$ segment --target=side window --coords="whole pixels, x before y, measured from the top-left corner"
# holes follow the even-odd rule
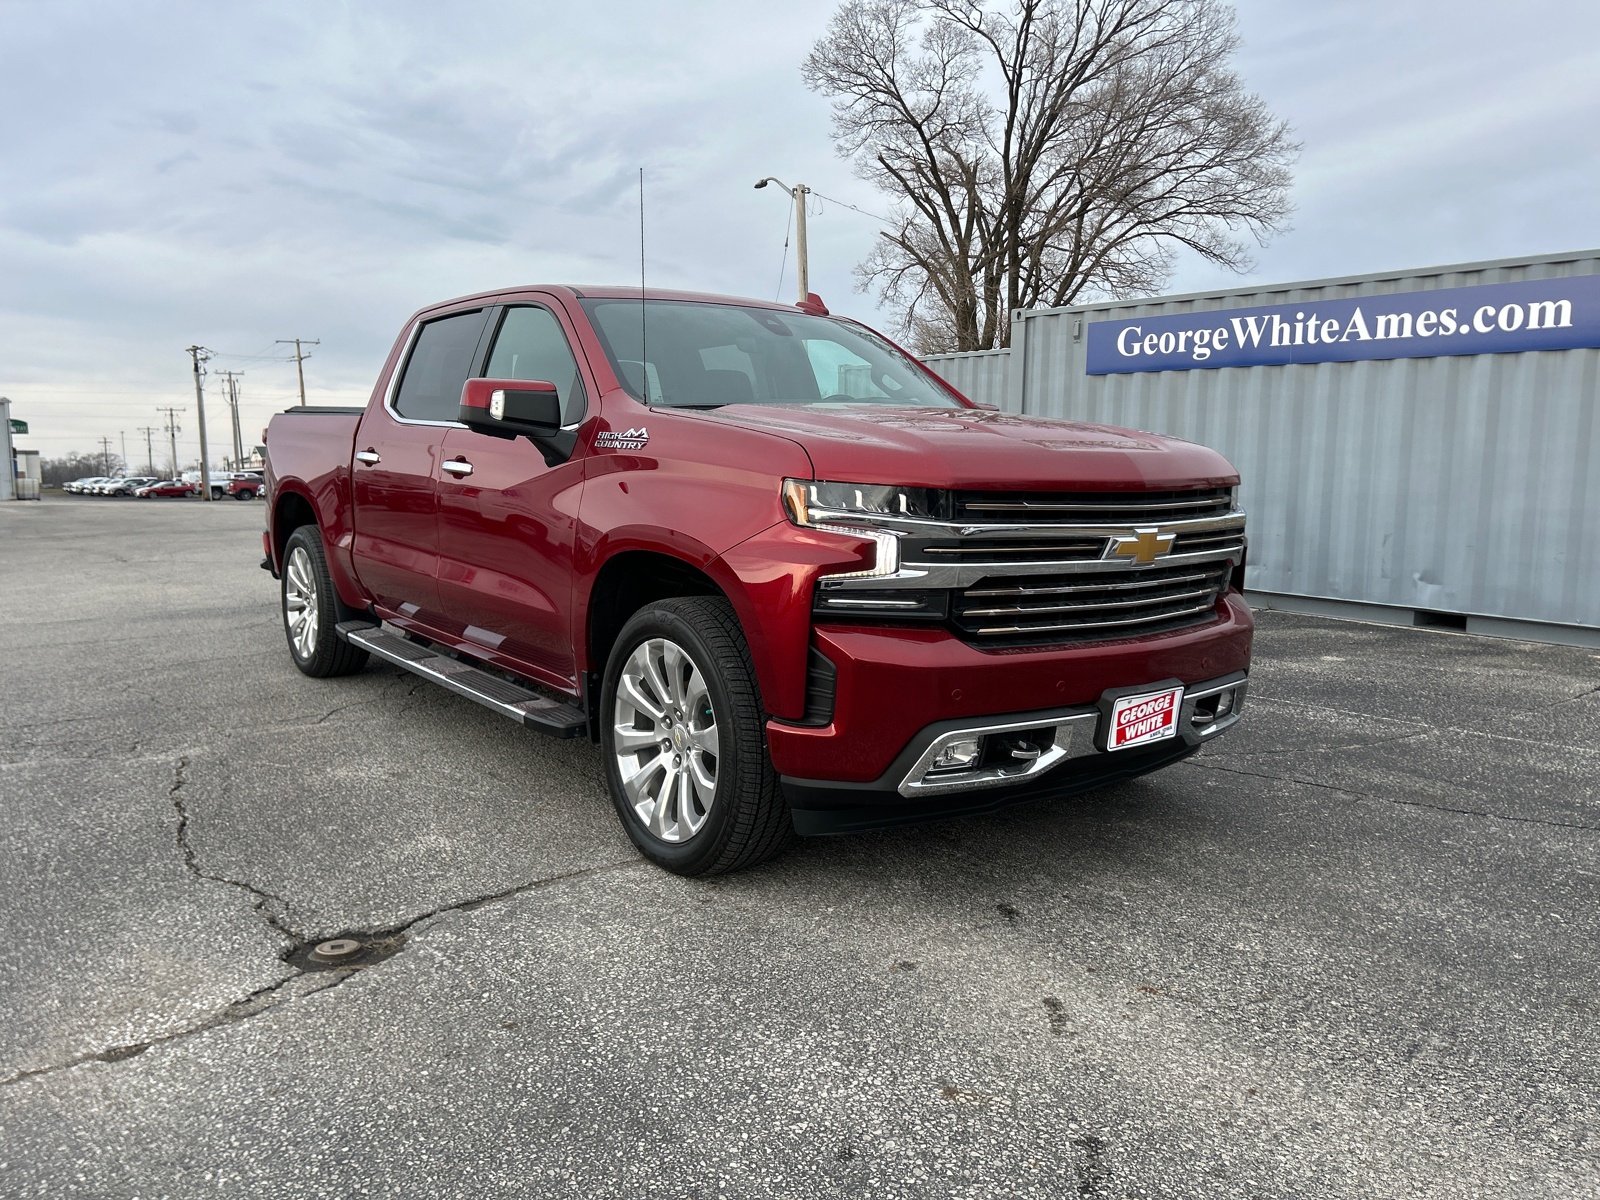
[[[559,322],[548,310],[537,306],[508,307],[501,323],[485,373],[486,377],[500,379],[541,380],[556,384],[562,407],[563,424],[573,424],[581,420],[586,410],[586,397],[575,359]]]
[[[484,309],[444,317],[425,324],[410,354],[394,403],[395,410],[402,416],[416,420],[453,421],[457,418],[463,385],[470,374],[485,318]]]

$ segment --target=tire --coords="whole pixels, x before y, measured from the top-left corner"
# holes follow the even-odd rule
[[[244,489],[235,493],[235,499],[241,501],[249,501],[254,499],[255,493],[248,489]]]
[[[622,629],[607,663],[601,701],[601,740],[609,789],[627,834],[644,856],[672,873],[687,876],[722,874],[754,866],[780,852],[793,837],[792,821],[769,757],[764,730],[765,715],[748,647],[732,607],[724,598],[695,596],[656,601],[635,613]]]
[[[293,531],[286,543],[280,591],[283,622],[291,656],[297,669],[310,677],[321,678],[352,674],[365,668],[369,655],[339,638],[335,629],[342,608],[328,569],[319,530],[315,525],[302,525]]]

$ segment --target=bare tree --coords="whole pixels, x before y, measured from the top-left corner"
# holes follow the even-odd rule
[[[1180,246],[1235,271],[1251,266],[1244,234],[1261,244],[1286,227],[1291,169],[1299,147],[1258,97],[1247,93],[1227,62],[1237,44],[1232,9],[1218,0],[1015,0],[1002,8],[991,0],[846,0],[801,67],[807,84],[834,100],[834,137],[859,174],[898,199],[895,223],[857,270],[861,288],[877,286],[920,351],[976,350],[1009,344],[1011,311],[1066,304],[1081,298],[1151,294],[1169,278]]]

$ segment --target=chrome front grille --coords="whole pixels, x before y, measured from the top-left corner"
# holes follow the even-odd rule
[[[1141,525],[1226,516],[1233,510],[1233,489],[1227,487],[1174,491],[1118,493],[1061,493],[961,492],[956,494],[956,520],[976,524],[981,522]]]
[[[837,609],[841,619],[861,619],[860,607],[846,603],[852,593],[870,591],[873,597],[893,597],[900,589],[919,602],[918,618],[947,620],[947,627],[972,644],[987,647],[1057,644],[1140,636],[1213,620],[1217,603],[1245,552],[1245,514],[1236,508],[1233,487],[1141,492],[958,492],[949,494],[945,518],[875,513],[870,523],[895,535],[895,570],[868,578],[820,578],[815,611],[824,617]],[[885,620],[895,618],[880,599]]]
[[[1231,564],[1224,562],[1196,567],[1159,567],[1131,573],[1124,569],[1084,575],[992,577],[956,594],[952,608],[952,620],[965,637],[981,644],[1013,644],[1111,639],[1163,631],[1209,620],[1218,598],[1227,585]]]

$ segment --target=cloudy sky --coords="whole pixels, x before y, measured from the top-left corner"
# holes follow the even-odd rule
[[[187,346],[196,341],[219,352],[212,368],[241,370],[245,430],[256,435],[272,411],[294,401],[294,370],[275,338],[321,338],[305,368],[312,403],[362,403],[403,318],[425,303],[494,286],[534,281],[631,282],[637,278],[636,168],[645,167],[650,282],[756,296],[776,296],[788,206],[783,193],[750,185],[770,173],[871,213],[885,205],[832,151],[826,102],[805,90],[796,68],[834,9],[832,2],[651,4],[349,2],[191,4],[0,0],[0,389],[33,432],[18,443],[52,456],[124,434],[135,466],[159,404],[187,405],[180,453],[197,454]],[[1258,254],[1253,280],[1274,281],[1596,247],[1600,171],[1600,6],[1581,2],[1242,0],[1238,70],[1306,144],[1297,174],[1295,229]],[[873,219],[824,199],[812,221],[812,286],[838,311],[880,321],[873,297],[853,294],[850,273],[879,228]],[[1169,291],[1230,285],[1235,279],[1185,261]],[[214,456],[227,439],[212,377],[207,384]]]

